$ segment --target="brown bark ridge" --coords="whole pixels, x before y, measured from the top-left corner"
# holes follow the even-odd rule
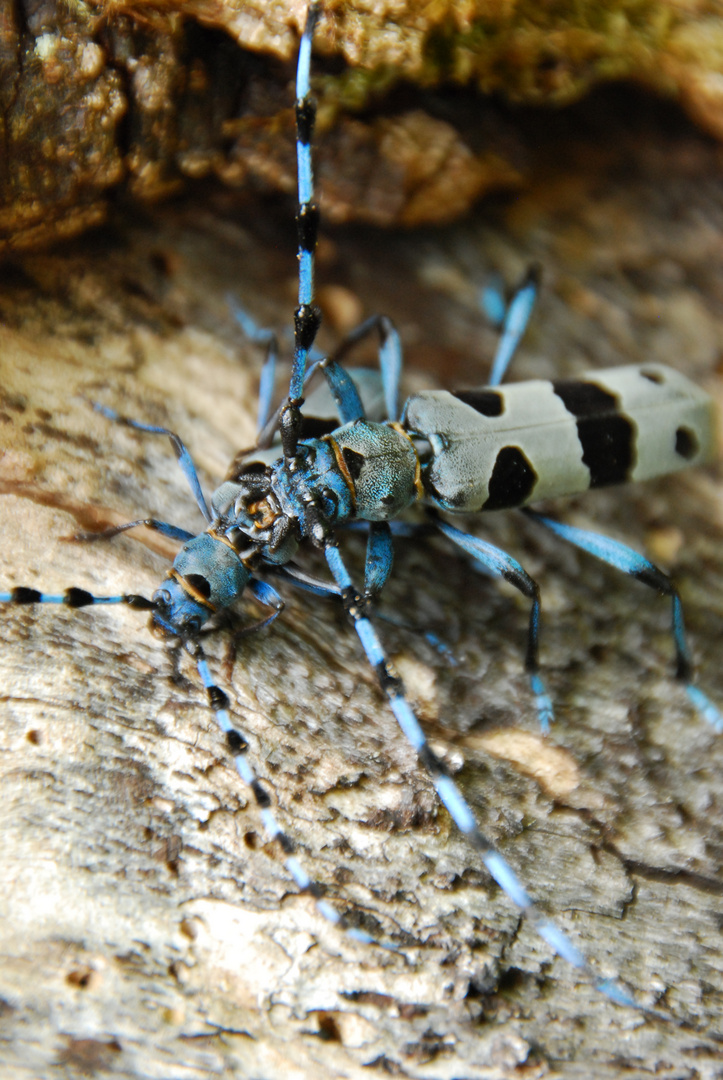
[[[4,608],[1,637],[0,1059],[3,1077],[420,1077],[714,1077],[720,1075],[723,747],[672,680],[667,605],[642,587],[556,544],[511,512],[469,524],[518,557],[541,584],[545,612],[543,658],[558,715],[551,738],[541,738],[521,664],[527,608],[438,542],[400,543],[385,608],[441,635],[460,663],[452,668],[416,634],[381,624],[385,638],[428,732],[503,853],[599,972],[620,975],[642,1001],[670,1012],[680,1022],[664,1022],[612,1005],[549,952],[456,835],[398,730],[337,606],[290,592],[286,612],[270,630],[243,640],[231,672],[226,632],[207,640],[208,655],[280,817],[330,900],[371,931],[399,943],[399,954],[359,946],[322,921],[309,898],[298,896],[231,766],[193,669],[149,632],[146,619],[126,609]],[[261,352],[244,341],[225,299],[231,291],[263,325],[287,326],[294,303],[293,207],[249,202],[239,209],[212,192],[145,217],[117,216],[112,227],[50,254],[22,256],[2,272],[0,341],[0,585],[152,593],[175,547],[151,532],[83,545],[66,541],[71,534],[151,514],[194,530],[202,524],[166,441],[111,424],[90,407],[91,400],[181,433],[210,492],[238,447],[251,443]],[[327,316],[321,344],[328,345],[356,312],[385,311],[397,321],[405,345],[409,386],[482,383],[496,339],[477,307],[477,291],[496,272],[513,282],[534,258],[546,268],[543,292],[514,377],[549,377],[622,362],[671,362],[714,390],[723,341],[723,202],[715,149],[676,118],[638,117],[628,97],[584,118],[585,137],[547,129],[530,188],[516,200],[487,206],[461,226],[429,234],[324,233],[319,249],[319,282]],[[702,686],[723,705],[719,652],[723,617],[720,476],[713,467],[641,487],[597,492],[554,508],[571,520],[647,547],[680,585]],[[363,550],[354,536],[345,541],[358,574]]]
[[[456,221],[488,191],[518,187],[528,166],[510,120],[509,106],[539,106],[544,111],[577,102],[598,87],[626,80],[680,103],[704,130],[721,139],[723,19],[716,3],[663,0],[587,0],[576,4],[530,0],[440,0],[428,5],[411,0],[325,0],[315,38],[314,78],[320,99],[319,128],[326,132],[319,179],[328,219],[412,226]],[[272,3],[263,0],[99,0],[92,4],[69,4],[59,0],[7,0],[0,11],[0,257],[19,250],[38,250],[104,222],[118,197],[144,206],[171,197],[201,178],[213,177],[234,190],[293,190],[295,162],[290,85],[307,0]],[[482,91],[466,112],[458,107],[463,92]]]

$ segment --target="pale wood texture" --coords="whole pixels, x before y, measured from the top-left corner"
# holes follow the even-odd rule
[[[328,926],[292,887],[229,763],[194,671],[183,659],[178,669],[143,617],[126,610],[4,609],[1,635],[0,1061],[4,1078],[89,1076],[182,1078],[371,1077],[718,1077],[722,968],[723,743],[693,713],[671,677],[667,605],[644,589],[559,546],[511,513],[474,525],[521,559],[542,584],[546,614],[542,652],[559,719],[550,740],[541,739],[521,664],[526,607],[439,544],[401,544],[386,608],[441,633],[461,662],[452,669],[418,637],[386,626],[382,631],[437,749],[447,757],[486,830],[599,971],[621,975],[640,997],[692,1022],[686,1027],[654,1021],[608,1003],[551,954],[488,879],[454,831],[396,727],[352,634],[334,605],[291,593],[286,613],[269,631],[243,641],[230,680],[223,633],[207,643],[212,663],[303,860],[342,909],[359,912],[365,926],[402,944],[399,956],[355,945]],[[195,530],[202,524],[166,441],[116,427],[91,410],[91,399],[183,434],[210,492],[237,448],[251,442],[261,352],[245,343],[225,304],[231,290],[262,324],[288,326],[294,291],[292,208],[251,204],[235,211],[211,193],[142,221],[119,216],[114,229],[65,250],[24,258],[1,279],[0,585],[153,592],[175,547],[152,533],[84,546],[62,542],[73,532],[152,514]],[[684,125],[641,121],[629,136],[613,107],[599,139],[558,138],[540,158],[530,192],[443,233],[395,236],[346,232],[322,239],[319,281],[350,290],[325,301],[343,323],[344,302],[393,315],[405,342],[410,385],[483,382],[495,339],[476,307],[476,291],[497,269],[511,282],[534,257],[546,267],[545,289],[514,376],[549,376],[627,361],[671,362],[713,389],[723,341],[723,200],[715,151]],[[684,598],[701,684],[723,705],[720,479],[713,468],[634,489],[595,493],[560,511],[648,549],[673,571]],[[358,569],[362,545],[347,541]]]

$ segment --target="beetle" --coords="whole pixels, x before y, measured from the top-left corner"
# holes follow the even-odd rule
[[[278,836],[282,845],[290,846],[269,811],[268,796],[248,771],[243,737],[231,722],[222,691],[212,678],[200,648],[197,634],[213,614],[226,606],[226,598],[236,599],[240,592],[239,584],[256,589],[257,598],[275,605],[277,601],[261,579],[254,579],[255,565],[265,562],[274,567],[288,567],[290,552],[299,539],[288,520],[299,522],[312,538],[322,541],[326,539],[323,529],[315,537],[314,530],[320,525],[316,517],[319,500],[344,497],[344,487],[325,487],[310,509],[299,509],[274,518],[271,497],[279,503],[301,497],[289,480],[301,446],[310,447],[310,441],[304,438],[301,394],[298,390],[291,393],[279,421],[285,442],[275,472],[264,476],[252,454],[234,462],[230,476],[215,497],[209,512],[212,517],[211,526],[197,537],[190,537],[164,523],[157,530],[168,538],[182,540],[186,546],[174,565],[174,572],[152,600],[147,602],[133,594],[122,597],[96,598],[84,590],[72,590],[64,597],[52,598],[35,590],[16,589],[4,596],[7,602],[30,603],[59,599],[73,607],[99,602],[127,602],[130,606],[150,610],[156,625],[182,640],[195,659],[219,722],[227,733],[230,749],[236,752],[237,766],[243,778],[248,778],[272,835]],[[359,441],[365,420],[357,414],[354,385],[339,365],[327,364],[324,371],[339,400],[345,422],[341,427],[350,429],[343,437],[320,439],[312,448],[315,455],[314,467],[327,479],[344,480],[347,494],[353,489],[356,495],[370,457],[369,448],[376,448],[378,439],[390,439],[384,454],[388,465],[390,453],[395,460],[389,470],[387,496],[396,499],[399,493],[397,482],[397,464],[407,459],[415,476],[408,488],[419,494],[429,495],[431,488],[424,488],[423,469],[437,477],[429,480],[440,498],[439,509],[449,511],[453,507],[442,505],[444,501],[451,502],[452,487],[440,474],[452,456],[449,451],[452,429],[448,420],[442,421],[443,401],[441,394],[433,398],[417,395],[407,403],[401,432],[388,424],[380,424],[381,431],[366,432],[368,439]],[[650,364],[644,369],[627,370],[616,376],[609,373],[590,375],[576,384],[577,388],[552,392],[565,409],[565,428],[571,433],[573,422],[579,432],[577,416],[585,417],[585,403],[578,410],[565,404],[564,395],[570,400],[576,395],[591,398],[591,387],[597,387],[598,395],[607,399],[607,412],[603,411],[604,422],[632,419],[637,422],[632,405],[626,412],[621,403],[635,380],[651,395],[676,388],[676,374]],[[712,443],[709,399],[697,395],[689,382],[677,382],[678,392],[671,395],[675,439],[672,450],[666,442],[666,452],[677,454],[673,460],[681,464],[694,463],[710,456]],[[336,573],[336,585],[329,588],[331,595],[346,593],[343,599],[370,658],[379,671],[381,680],[413,739],[421,739],[405,707],[392,671],[380,651],[366,612],[367,596],[351,589],[334,553],[329,551],[330,562]],[[457,822],[468,825],[468,831],[473,835],[466,812],[441,762],[429,757],[425,743],[419,742],[420,755],[439,774],[435,776],[440,794]],[[388,571],[387,540],[382,529],[372,534],[368,595],[380,591],[379,579]],[[505,413],[508,401],[514,400],[515,392],[510,386],[504,390],[486,389],[483,408],[481,396],[474,405],[458,396],[453,399],[476,414],[476,423],[492,409]],[[518,881],[505,864],[499,862],[494,851],[486,848],[488,869],[496,872],[497,879],[523,907],[530,907]],[[561,953],[586,971],[587,966],[566,937],[561,937],[551,923],[542,918],[539,923],[547,938]],[[511,505],[520,492],[529,481],[529,474],[517,458],[501,487]],[[438,524],[439,529],[462,548],[467,544],[471,553],[478,559],[485,554],[484,545],[455,537],[453,528],[442,519]],[[649,564],[635,563],[630,555],[622,555],[622,546],[612,546],[617,558],[628,561],[622,568],[632,573],[652,575]],[[240,558],[235,529],[244,536],[243,543],[260,544],[261,558],[256,548],[245,561]],[[308,323],[301,314],[297,351],[310,350]],[[194,476],[184,446],[175,443],[181,463],[195,488]],[[310,881],[295,861],[289,865],[300,887],[310,888]],[[429,444],[428,458],[421,452],[415,460],[409,447],[415,441]],[[618,999],[628,1001],[624,993],[612,984],[603,981],[602,986]],[[371,520],[385,521],[400,507],[395,503]],[[313,236],[302,238],[302,256],[311,254]],[[320,908],[335,922],[341,921],[321,897]],[[132,421],[126,423],[138,430],[159,432],[158,428]],[[500,453],[510,444],[506,442],[492,458],[491,481]],[[585,465],[590,479],[594,474],[581,453],[575,463]],[[456,466],[450,471],[454,481],[460,480],[461,470]],[[704,712],[708,710],[715,723],[715,709],[705,700]],[[470,416],[455,403],[455,417]],[[576,532],[563,532],[559,534],[575,542]],[[625,389],[611,385],[616,377],[624,381]],[[518,571],[509,561],[503,567],[510,573]],[[312,307],[310,298],[302,300],[300,307]],[[117,414],[106,408],[105,415],[118,420]],[[587,550],[593,550],[594,540],[586,538]],[[536,688],[538,698],[545,698],[545,689]],[[354,483],[350,486],[339,459]],[[660,579],[652,577],[649,583],[659,587]],[[534,679],[540,678],[536,665],[531,672]],[[152,519],[143,523],[156,527],[160,524]],[[521,383],[524,394],[531,394],[530,388]],[[543,717],[548,706],[544,702],[540,712]],[[554,532],[554,524],[550,518],[546,523]],[[530,435],[531,424],[521,428]],[[297,576],[297,584],[310,584]],[[320,516],[328,521],[330,515],[326,511]],[[379,478],[376,472],[370,479],[374,483]],[[488,551],[490,560],[500,557]],[[499,509],[493,502],[487,509]],[[689,673],[678,663],[685,677]],[[319,588],[319,582],[312,582],[311,587]],[[317,454],[326,458],[319,464]],[[301,206],[311,206],[309,199]],[[303,385],[303,375],[296,380]],[[464,510],[472,508],[465,502]],[[591,485],[580,481],[582,487]],[[380,563],[381,571],[374,569]]]

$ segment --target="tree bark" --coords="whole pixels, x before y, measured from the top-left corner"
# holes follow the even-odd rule
[[[642,587],[559,545],[513,512],[469,524],[520,559],[541,584],[545,614],[542,657],[558,716],[550,738],[541,737],[522,665],[527,608],[438,541],[401,542],[382,609],[441,635],[459,662],[452,667],[417,634],[379,624],[433,745],[446,759],[487,831],[539,900],[603,975],[619,974],[639,1000],[677,1018],[667,1023],[609,1003],[546,947],[489,878],[453,827],[398,729],[338,605],[285,591],[289,607],[269,630],[243,639],[231,671],[228,631],[204,643],[282,824],[299,843],[299,856],[340,910],[400,951],[358,946],[322,920],[308,897],[299,897],[233,768],[192,666],[149,632],[146,618],[124,608],[4,607],[0,656],[3,793],[0,1054],[4,1077],[111,1075],[129,1077],[446,1077],[720,1076],[723,795],[721,739],[694,714],[672,671],[667,604]],[[26,256],[5,270],[2,285],[0,590],[20,584],[56,593],[73,584],[102,594],[154,592],[177,546],[147,530],[90,545],[66,541],[72,534],[151,515],[198,532],[203,525],[167,441],[111,423],[90,406],[93,401],[181,434],[210,494],[238,448],[252,443],[261,350],[245,342],[227,307],[230,291],[263,326],[287,327],[294,304],[293,207],[248,203],[238,210],[211,188],[144,221],[119,214],[112,228],[50,254]],[[630,116],[637,99],[611,96],[580,114],[583,136],[551,117],[527,193],[436,234],[334,233],[319,244],[319,277],[327,315],[322,348],[337,340],[348,310],[391,314],[405,342],[409,387],[484,383],[495,337],[477,307],[477,290],[497,272],[512,283],[533,259],[544,264],[544,288],[513,377],[552,377],[625,362],[669,362],[713,389],[723,343],[721,191],[716,151],[675,116]],[[596,492],[553,509],[648,550],[673,573],[683,595],[701,685],[723,706],[719,652],[723,614],[720,479],[715,467],[638,487]],[[353,535],[342,541],[359,576],[363,547]]]

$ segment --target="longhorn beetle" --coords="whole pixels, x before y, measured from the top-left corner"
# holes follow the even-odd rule
[[[370,945],[383,943],[347,921],[308,874],[290,836],[281,828],[249,759],[247,739],[234,718],[232,705],[210,669],[200,638],[245,592],[272,611],[258,629],[278,617],[284,604],[268,576],[338,601],[352,624],[396,721],[428,773],[443,805],[491,876],[557,954],[586,975],[610,999],[630,1008],[641,1008],[619,980],[598,978],[570,938],[535,905],[514,870],[482,833],[463,794],[427,740],[376,631],[372,609],[391,572],[394,533],[413,533],[416,526],[398,521],[404,511],[419,503],[433,529],[495,576],[504,579],[530,601],[530,615],[525,662],[542,730],[547,733],[555,715],[538,663],[539,587],[514,558],[448,521],[462,514],[518,508],[547,530],[670,598],[677,675],[699,715],[721,732],[723,717],[694,682],[678,593],[669,578],[651,562],[619,542],[561,522],[528,507],[539,500],[624,481],[646,479],[714,459],[715,415],[711,399],[681,374],[656,363],[589,373],[578,380],[536,381],[500,386],[527,323],[537,290],[537,273],[530,272],[507,307],[503,332],[488,386],[478,391],[417,393],[398,406],[402,346],[393,324],[382,315],[360,325],[331,357],[319,358],[312,352],[321,316],[314,304],[314,255],[320,214],[314,200],[311,152],[315,107],[309,91],[311,44],[319,7],[310,5],[301,42],[296,83],[299,297],[294,319],[295,345],[289,392],[281,408],[272,413],[276,345],[272,338],[262,379],[257,447],[238,455],[208,505],[188,450],[176,433],[96,406],[107,418],[141,432],[168,437],[207,526],[198,536],[154,518],[133,521],[104,532],[106,539],[142,524],[183,545],[167,576],[150,599],[134,593],[99,597],[75,586],[56,596],[20,585],[0,594],[0,602],[11,604],[64,604],[72,608],[119,603],[150,614],[153,626],[181,645],[195,665],[241,780],[252,792],[268,835],[282,847],[287,870],[300,890],[311,894],[321,915],[353,938]],[[346,350],[369,333],[377,333],[385,419],[367,413],[363,388],[341,365]],[[324,376],[339,416],[323,433],[304,412],[304,391],[315,372]],[[340,546],[345,526],[361,526],[368,532],[364,587],[359,589],[350,577]],[[303,545],[323,552],[332,580],[313,578],[293,562]]]

